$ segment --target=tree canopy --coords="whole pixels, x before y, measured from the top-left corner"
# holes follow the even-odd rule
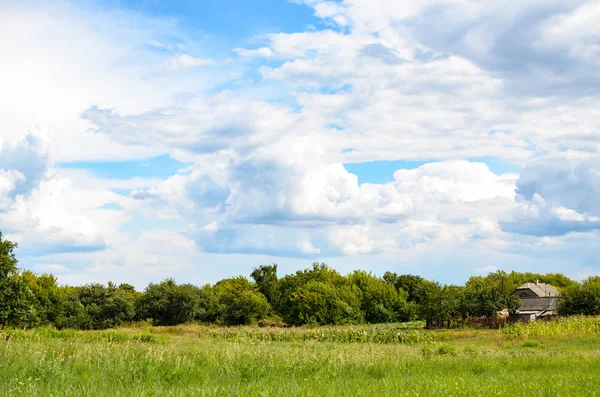
[[[189,284],[177,284],[172,278],[149,284],[143,292],[136,291],[135,286],[125,283],[104,285],[96,283],[80,286],[61,286],[52,274],[38,275],[28,270],[20,271],[15,253],[17,244],[5,239],[0,231],[0,326],[32,327],[42,325],[51,325],[58,328],[101,329],[114,327],[134,321],[149,321],[157,325],[173,325],[196,321],[226,325],[254,324],[267,318],[286,325],[381,323],[422,319],[431,327],[448,327],[462,324],[470,317],[494,318],[499,310],[506,309],[512,313],[518,309],[520,300],[511,294],[520,285],[538,280],[553,285],[562,291],[559,308],[560,315],[582,314],[587,315],[600,315],[600,277],[591,277],[580,283],[558,273],[542,274],[495,271],[484,276],[473,276],[462,286],[441,284],[415,275],[387,272],[381,277],[369,272],[358,270],[344,276],[324,263],[313,263],[311,267],[279,278],[277,264],[259,266],[251,271],[250,278],[237,276],[199,287]]]

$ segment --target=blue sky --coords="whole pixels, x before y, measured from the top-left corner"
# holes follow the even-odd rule
[[[212,0],[195,1],[191,0],[177,1],[128,0],[104,0],[102,7],[123,9],[151,16],[175,18],[187,31],[207,34],[230,45],[237,45],[252,40],[255,36],[273,33],[286,32],[290,33],[304,30],[309,25],[318,25],[323,22],[314,16],[314,11],[306,5],[277,0],[259,0],[250,2],[241,0],[224,1]]]
[[[600,63],[597,1],[521,3],[508,0],[497,2],[359,0],[165,1],[154,0],[10,1],[0,4],[0,36],[13,38],[0,43],[6,61],[0,65],[0,108],[0,231],[19,243],[20,265],[38,272],[54,271],[62,283],[129,282],[139,286],[168,277],[200,284],[248,272],[255,266],[276,261],[285,274],[308,266],[313,261],[325,261],[343,272],[357,269],[419,274],[445,282],[457,282],[495,269],[563,273],[579,279],[599,272],[600,205],[600,115],[597,111]]]
[[[141,159],[121,161],[108,161],[104,162],[94,161],[79,161],[58,163],[57,168],[76,169],[85,169],[92,172],[99,177],[121,179],[127,179],[137,177],[151,177],[166,178],[176,173],[186,165],[167,155],[162,155],[156,157]]]

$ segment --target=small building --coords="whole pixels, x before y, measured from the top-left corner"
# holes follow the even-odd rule
[[[512,323],[520,321],[525,322],[534,321],[540,319],[550,319],[555,317],[557,313],[558,301],[561,293],[554,287],[544,283],[540,283],[536,281],[535,283],[526,283],[516,289],[513,293],[520,301],[520,307],[518,311],[510,316]]]

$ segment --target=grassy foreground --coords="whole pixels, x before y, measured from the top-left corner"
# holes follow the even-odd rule
[[[166,327],[135,326],[114,331],[82,332],[41,329],[30,331],[5,330],[0,339],[0,395],[39,396],[281,396],[414,395],[527,396],[591,396],[600,394],[600,319],[576,319],[550,324],[543,324],[504,330],[478,330],[426,331],[414,329],[417,325],[397,325],[306,329],[216,328],[193,325]]]

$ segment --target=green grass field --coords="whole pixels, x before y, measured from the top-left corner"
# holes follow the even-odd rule
[[[31,331],[5,330],[0,339],[0,395],[39,396],[273,396],[424,395],[447,396],[459,395],[480,396],[591,396],[600,394],[600,319],[574,319],[560,322],[508,329],[503,332],[496,330],[450,330],[428,331],[418,329],[420,324],[302,329],[242,328],[220,328],[189,325],[174,327],[154,327],[139,325],[112,331],[58,331],[44,328]]]

